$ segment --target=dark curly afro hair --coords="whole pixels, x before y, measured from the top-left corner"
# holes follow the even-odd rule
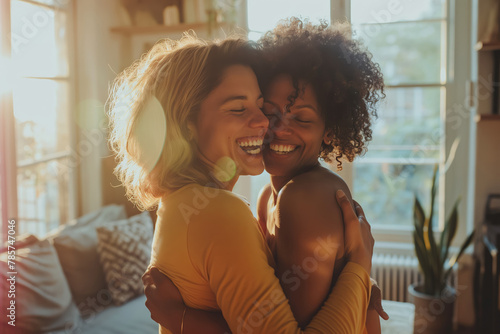
[[[266,33],[258,42],[262,50],[264,59],[259,75],[262,91],[265,92],[270,82],[279,74],[286,74],[291,76],[296,92],[290,99],[290,107],[304,88],[298,86],[301,81],[311,85],[316,95],[320,111],[325,121],[326,129],[332,131],[333,136],[331,144],[327,145],[323,143],[320,157],[327,162],[337,161],[337,168],[342,169],[342,157],[352,161],[356,155],[364,153],[367,142],[372,139],[371,123],[372,117],[377,117],[376,108],[377,102],[385,97],[383,77],[379,65],[372,61],[372,56],[358,41],[351,39],[351,29],[348,23],[339,23],[331,26],[324,22],[314,24],[293,17],[279,23],[275,29]]]

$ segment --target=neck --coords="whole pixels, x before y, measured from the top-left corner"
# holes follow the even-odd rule
[[[237,171],[234,176],[228,181],[222,181],[221,178],[227,178],[228,174],[226,173],[218,173],[211,172],[211,178],[218,188],[230,191],[232,192],[234,186],[238,180],[240,175]]]
[[[224,187],[223,189],[227,190],[232,192],[234,187],[234,186],[238,180],[239,179],[239,175],[235,175],[229,182],[224,183]]]
[[[320,166],[319,160],[315,164],[307,166],[302,167],[295,172],[288,175],[270,175],[270,181],[273,194],[274,203],[275,203],[279,193],[284,186],[295,177],[299,175],[309,171]]]
[[[229,178],[231,171],[227,171],[218,166],[203,155],[200,152],[198,158],[200,162],[204,167],[211,179],[216,184],[218,188],[230,191],[232,192],[234,186],[238,180],[240,175],[238,168],[234,173],[235,175],[228,181],[220,181]]]

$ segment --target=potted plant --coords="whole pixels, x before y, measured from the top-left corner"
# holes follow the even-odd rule
[[[414,228],[413,237],[415,252],[419,262],[419,268],[423,276],[423,281],[410,285],[409,292],[413,299],[415,306],[414,333],[451,333],[452,329],[453,310],[456,293],[453,287],[449,286],[448,280],[454,266],[473,239],[474,231],[467,237],[457,254],[448,260],[450,247],[457,230],[458,220],[458,208],[459,200],[456,201],[452,211],[445,223],[443,231],[438,242],[434,233],[432,224],[434,212],[434,205],[437,186],[436,181],[439,167],[435,164],[430,197],[430,212],[426,215],[419,199],[415,195],[414,212]]]

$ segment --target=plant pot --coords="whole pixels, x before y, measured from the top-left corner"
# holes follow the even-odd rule
[[[453,326],[452,321],[453,321],[454,303],[456,299],[456,290],[450,286],[446,286],[440,296],[433,296],[422,293],[422,283],[417,283],[409,286],[408,289],[410,295],[415,306],[414,329],[414,334],[432,334],[437,333],[441,334],[452,333]]]

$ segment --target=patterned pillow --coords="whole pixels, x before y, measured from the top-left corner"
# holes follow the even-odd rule
[[[149,264],[153,234],[153,223],[148,211],[127,219],[118,221],[107,224],[96,229],[98,237],[98,251],[101,265],[103,269],[107,285],[111,296],[116,305],[121,305],[134,297],[143,293],[143,286],[141,277]]]
[[[112,222],[125,219],[127,218],[125,207],[121,205],[108,205],[96,211],[85,215],[60,227],[49,235],[47,239],[52,240],[57,253],[58,257],[72,293],[73,297],[83,316],[89,315],[95,313],[96,306],[92,303],[97,299],[100,302],[98,308],[106,306],[106,302],[101,303],[103,294],[106,290],[106,283],[103,271],[99,261],[99,257],[97,252],[98,240],[96,232],[97,227],[106,225]]]

